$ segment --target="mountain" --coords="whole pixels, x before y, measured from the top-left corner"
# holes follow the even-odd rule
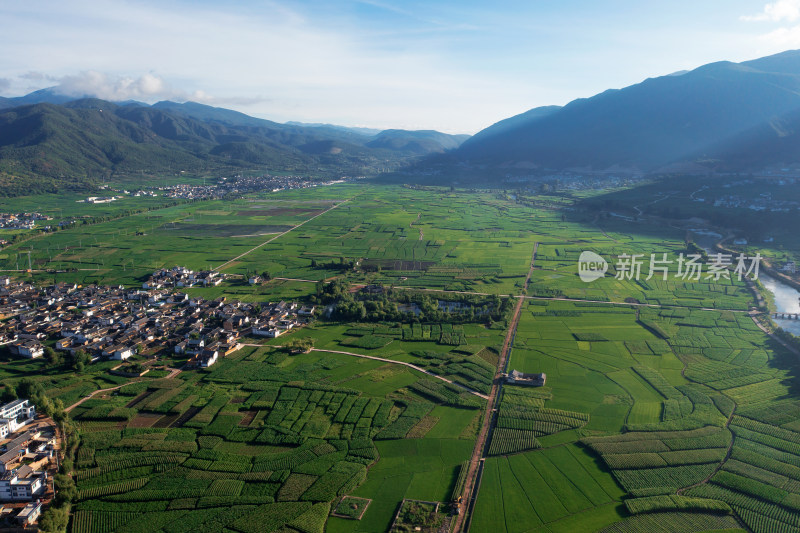
[[[470,136],[466,135],[450,135],[431,130],[424,130],[414,131],[390,129],[382,131],[365,145],[374,148],[382,148],[397,151],[409,152],[416,155],[423,155],[433,153],[440,153],[457,148]]]
[[[289,121],[284,124],[294,126],[311,127],[325,129],[331,129],[350,132],[368,137],[373,137],[383,131],[379,129],[362,127],[353,127],[322,123],[306,123],[294,121]]]
[[[53,88],[47,88],[41,89],[20,97],[0,98],[0,109],[10,108],[25,105],[40,103],[47,103],[62,104],[76,99],[74,98],[57,93]]]
[[[8,176],[16,176],[33,183],[35,177],[48,178],[48,188],[53,186],[53,177],[61,180],[65,186],[87,184],[97,177],[138,172],[204,171],[228,168],[251,168],[266,165],[275,170],[306,172],[328,169],[358,174],[378,163],[385,165],[386,154],[374,154],[364,147],[333,142],[326,153],[314,144],[325,140],[316,137],[274,130],[264,126],[233,126],[211,121],[205,122],[186,116],[151,107],[122,106],[96,99],[83,99],[62,105],[40,104],[11,108],[0,112],[0,170]],[[7,178],[2,185],[10,186]]]
[[[609,90],[590,98],[576,100],[561,108],[538,108],[495,124],[465,141],[453,155],[461,163],[506,167],[523,164],[533,168],[560,169],[581,167],[602,170],[613,166],[653,171],[671,163],[703,159],[710,150],[719,156],[733,152],[724,148],[726,143],[742,142],[738,137],[753,129],[763,129],[778,118],[800,110],[800,51],[789,51],[777,55],[741,63],[721,62],[705,65],[689,72],[649,79],[641,83],[618,90]]]
[[[530,124],[541,118],[549,116],[561,109],[561,106],[551,105],[553,106],[545,106],[534,108],[525,112],[500,121],[477,133],[472,137],[473,141],[488,138],[511,131],[518,127]]]
[[[288,125],[252,117],[235,111],[193,103],[160,102],[151,106],[137,102],[114,103],[94,98],[60,101],[59,95],[50,91],[40,91],[13,101],[55,100],[59,103],[36,103],[0,109],[0,193],[13,194],[35,190],[55,191],[61,188],[89,186],[101,176],[134,176],[138,172],[203,172],[230,169],[255,168],[309,174],[365,175],[398,168],[419,156],[458,147],[461,137],[432,132],[406,132],[414,141],[400,139],[402,131],[393,131],[384,136],[399,139],[393,144],[380,135],[366,136],[343,128]]]
[[[800,111],[795,111],[772,119],[728,138],[694,155],[691,159],[699,162],[709,169],[725,172],[740,171],[757,171],[772,167],[797,167],[800,163]]]

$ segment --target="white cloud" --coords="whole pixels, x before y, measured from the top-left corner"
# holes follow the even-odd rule
[[[11,85],[11,80],[7,78],[0,78],[0,92],[2,92],[9,88]]]
[[[102,99],[115,101],[134,100],[152,101],[154,99],[164,99],[178,96],[179,92],[171,89],[160,76],[148,73],[135,78],[123,76],[113,76],[93,70],[87,70],[74,75],[69,75],[62,77],[54,88],[57,93],[75,97],[92,96]]]
[[[778,22],[786,20],[791,22],[800,19],[800,0],[778,0],[778,1],[766,4],[762,12],[751,16],[742,16],[740,20],[749,21],[767,21]]]
[[[800,47],[800,25],[795,26],[779,28],[762,36],[761,39],[781,48],[795,48]]]
[[[78,98],[86,96],[112,101],[136,100],[151,103],[160,100],[171,100],[180,102],[193,101],[210,105],[250,105],[265,101],[263,97],[217,97],[200,90],[191,92],[181,89],[174,88],[162,77],[152,73],[147,73],[136,77],[111,75],[107,73],[91,70],[65,76],[60,78],[38,72],[31,72],[19,77],[36,81],[55,81],[59,82],[53,88],[57,93]]]

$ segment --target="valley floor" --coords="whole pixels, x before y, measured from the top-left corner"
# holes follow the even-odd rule
[[[529,207],[502,193],[348,184],[170,206],[37,236],[1,251],[0,266],[17,279],[43,284],[66,283],[140,286],[154,270],[180,265],[195,270],[216,269],[227,277],[219,286],[178,289],[196,299],[266,303],[284,301],[317,306],[314,322],[275,339],[241,337],[242,347],[206,369],[184,368],[188,357],[170,350],[133,357],[151,370],[138,379],[109,373],[116,363],[99,361],[78,372],[67,362],[2,356],[0,382],[19,387],[23,379],[40,382],[47,396],[67,406],[81,439],[70,472],[77,484],[70,509],[71,532],[370,532],[413,529],[509,533],[593,531],[796,531],[800,526],[800,362],[795,352],[761,329],[753,318],[761,313],[747,284],[733,275],[702,275],[698,280],[677,276],[677,257],[688,252],[685,231],[666,225],[605,223],[565,196],[561,206]],[[606,276],[588,283],[578,277],[578,258],[587,249],[609,261]],[[621,254],[645,256],[640,277],[619,275]],[[505,380],[512,371],[546,375],[545,385],[533,387]],[[649,270],[651,253],[675,261],[667,276]],[[421,504],[400,505],[405,499],[441,503],[438,513]],[[201,336],[225,322],[222,316],[197,330]],[[304,338],[314,343],[309,350],[286,349]],[[17,266],[30,253],[30,273]],[[63,313],[82,313],[89,303]]]

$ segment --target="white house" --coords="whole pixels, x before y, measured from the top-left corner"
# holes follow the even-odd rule
[[[36,522],[41,514],[42,505],[39,501],[28,503],[16,517],[16,520],[18,524],[24,527],[32,524]]]
[[[5,501],[30,501],[44,492],[46,488],[45,481],[47,476],[45,472],[31,472],[29,466],[15,470],[7,471],[0,476],[0,500]]]
[[[44,356],[44,347],[36,341],[29,340],[21,342],[18,341],[11,345],[12,353],[16,352],[16,354],[29,358],[36,358]]]
[[[34,418],[36,414],[35,407],[28,399],[18,399],[0,406],[0,418],[14,418],[23,417],[29,420]]]
[[[111,355],[112,359],[117,360],[125,360],[133,355],[133,351],[131,347],[119,345],[112,348],[113,351]]]

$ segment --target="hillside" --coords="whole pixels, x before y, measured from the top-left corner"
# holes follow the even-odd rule
[[[269,171],[363,175],[401,166],[412,158],[457,147],[461,138],[435,132],[407,132],[415,141],[379,142],[384,135],[368,136],[345,128],[287,125],[256,118],[235,111],[192,103],[160,102],[152,106],[134,102],[122,105],[90,98],[61,102],[58,95],[41,90],[37,94],[15,99],[5,99],[4,103],[28,100],[37,102],[0,110],[0,186],[6,195],[31,189],[49,191],[90,185],[101,176],[122,176],[138,172],[201,172],[226,169],[267,167]],[[402,137],[404,133],[391,130],[390,138]],[[38,102],[49,99],[60,103]]]
[[[742,63],[719,62],[703,66],[687,73],[654,78],[620,90],[609,90],[590,98],[576,100],[561,108],[548,107],[535,109],[489,127],[465,142],[455,154],[460,162],[501,166],[526,165],[533,167],[558,169],[584,167],[600,170],[613,166],[652,171],[673,162],[703,159],[709,149],[720,155],[734,152],[733,145],[728,150],[722,145],[753,128],[762,128],[776,119],[800,109],[800,51],[790,51],[778,55]]]

